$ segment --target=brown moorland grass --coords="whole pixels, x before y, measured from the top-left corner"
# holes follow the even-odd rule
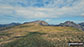
[[[49,26],[45,26],[30,24],[25,24],[17,26],[16,26],[9,29],[10,30],[0,31],[0,47],[68,47],[68,43],[69,41],[74,42],[84,42],[84,31],[74,28],[70,27],[61,27]],[[84,47],[84,46],[80,46],[83,47]]]

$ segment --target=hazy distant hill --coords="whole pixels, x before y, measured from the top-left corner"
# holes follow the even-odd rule
[[[9,24],[0,24],[0,27],[5,27],[16,26],[21,24],[19,23],[11,23]]]
[[[68,42],[84,42],[84,31],[80,30],[80,29],[69,26],[45,26],[49,24],[44,21],[34,21],[32,22],[27,22],[23,24],[16,26],[9,28],[11,29],[6,30],[6,27],[5,30],[1,31],[0,32],[0,47],[68,47]]]

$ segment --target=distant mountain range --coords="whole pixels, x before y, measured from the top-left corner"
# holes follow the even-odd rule
[[[8,24],[0,24],[0,27],[8,27],[20,25],[20,23],[12,23]]]
[[[31,23],[36,24],[47,26],[59,26],[68,27],[72,27],[82,30],[84,30],[84,22],[77,24],[72,21],[67,21],[63,23],[61,23],[57,25],[49,25],[47,22],[38,20],[38,21],[26,22],[22,24],[33,24]],[[2,24],[4,25],[0,24],[0,27],[6,27],[17,26],[21,24],[19,23],[12,23],[8,24]]]

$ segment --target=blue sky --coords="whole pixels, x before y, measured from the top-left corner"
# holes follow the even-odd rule
[[[33,21],[38,20],[43,20],[49,23],[50,24],[58,24],[62,22],[69,21],[73,21],[77,23],[84,22],[84,0],[9,0],[11,1],[7,0],[0,0],[0,24],[7,24],[13,22],[17,22],[21,23]]]

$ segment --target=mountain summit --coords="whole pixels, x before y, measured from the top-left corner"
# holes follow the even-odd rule
[[[62,26],[73,27],[79,29],[84,30],[84,28],[82,26],[71,21],[67,21],[58,25]]]
[[[47,22],[38,20],[38,21],[26,22],[23,24],[30,24],[28,23],[32,24],[30,23],[37,24],[44,25],[48,25],[48,23]]]

